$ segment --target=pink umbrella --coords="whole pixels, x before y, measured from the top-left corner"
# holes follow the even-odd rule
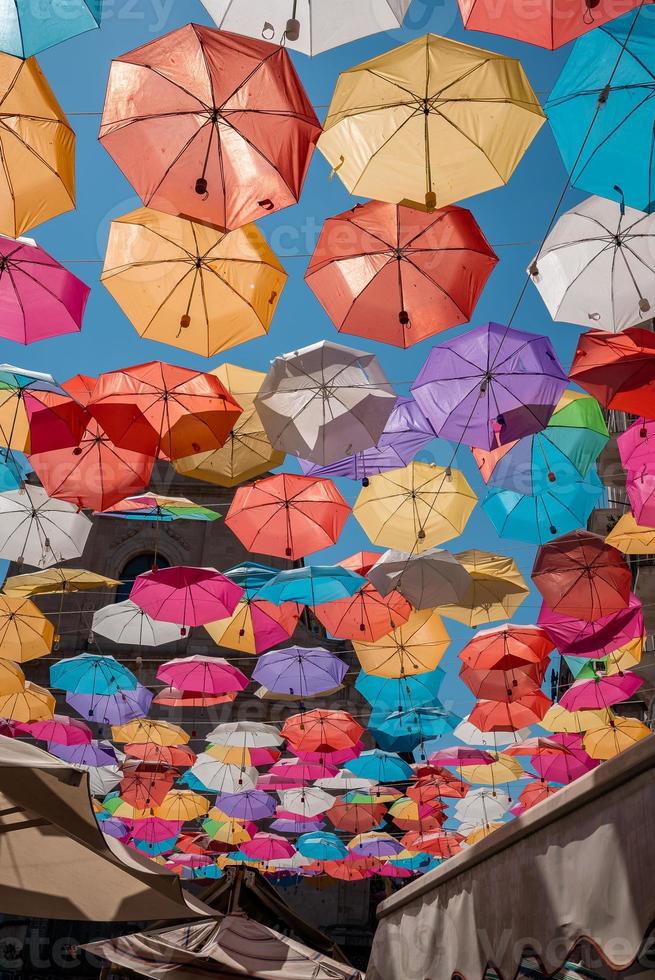
[[[636,521],[640,526],[651,527],[655,524],[655,457],[652,457],[650,463],[634,470],[629,468],[626,483],[626,491]]]
[[[580,735],[574,734],[557,734],[550,737],[568,750],[567,754],[563,755],[540,754],[532,759],[531,765],[544,781],[549,781],[562,784],[568,784],[598,766],[598,761],[590,757],[582,747],[582,739]]]
[[[166,865],[176,869],[198,869],[214,863],[216,858],[210,854],[200,854],[176,853],[169,858]]]
[[[447,767],[455,767],[485,765],[491,764],[497,761],[495,757],[488,752],[481,749],[472,748],[464,746],[453,746],[441,750],[430,755],[428,761],[429,765],[441,765]]]
[[[52,719],[27,723],[21,723],[16,726],[18,731],[28,733],[36,739],[59,745],[71,746],[89,744],[92,739],[92,731],[83,721],[73,718],[54,714]]]
[[[299,758],[305,762],[313,762],[333,766],[339,766],[358,757],[364,749],[364,745],[361,741],[352,746],[346,748],[324,753],[295,750],[290,750]]]
[[[621,462],[624,468],[628,471],[636,470],[644,466],[651,466],[655,460],[655,421],[642,419],[637,421],[624,432],[618,436],[617,441]]]
[[[26,345],[46,338],[79,331],[90,290],[86,285],[30,239],[17,239],[0,238],[0,337]]]
[[[538,625],[542,627],[560,652],[565,655],[600,659],[644,634],[644,622],[641,601],[632,593],[627,608],[610,614],[593,622],[581,621],[543,605],[538,618]]]
[[[283,759],[272,765],[269,775],[284,778],[300,778],[306,784],[320,778],[326,778],[335,776],[339,771],[336,767],[319,762],[315,763],[300,762],[296,759]]]
[[[643,685],[643,679],[630,672],[605,676],[600,676],[590,679],[575,681],[562,697],[559,702],[560,706],[571,712],[589,709],[603,709],[631,698],[634,693]]]
[[[224,658],[195,655],[185,658],[180,658],[163,664],[157,671],[157,678],[174,688],[182,691],[194,692],[212,695],[220,695],[245,690],[250,680],[237,668],[231,665]]]
[[[253,859],[267,862],[279,859],[290,858],[295,854],[295,849],[291,843],[281,836],[268,833],[257,833],[251,840],[243,843],[240,848],[247,856]]]
[[[407,868],[397,865],[386,863],[380,869],[377,873],[381,876],[392,878],[409,878],[417,873]]]
[[[129,598],[155,620],[183,625],[182,636],[188,626],[198,626],[231,616],[244,593],[241,588],[213,568],[200,568],[188,566],[174,566],[141,574],[136,578]]]
[[[153,843],[169,840],[177,836],[181,831],[183,824],[177,821],[168,821],[153,816],[147,818],[123,821],[129,828],[131,837],[135,839]]]

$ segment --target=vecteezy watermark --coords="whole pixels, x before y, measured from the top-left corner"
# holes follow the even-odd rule
[[[56,973],[77,970],[83,963],[97,970],[106,965],[105,961],[80,948],[81,945],[106,938],[106,936],[93,937],[89,934],[84,936],[65,935],[54,938],[48,935],[45,930],[34,926],[23,926],[13,923],[0,924],[0,972],[25,974],[33,970],[46,973],[51,971]]]
[[[158,34],[164,32],[169,23],[176,4],[176,0],[103,0],[102,22],[112,19],[126,21],[130,20],[144,23],[149,33]],[[28,12],[34,20],[52,21],[57,20],[74,22],[81,19],[79,0],[29,0]]]

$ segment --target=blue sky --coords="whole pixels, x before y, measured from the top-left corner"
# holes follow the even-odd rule
[[[106,0],[103,27],[43,53],[38,59],[77,133],[77,210],[35,229],[29,234],[93,288],[82,333],[24,347],[0,339],[0,360],[51,373],[60,381],[78,372],[90,374],[157,358],[206,370],[225,360],[264,371],[274,355],[326,338],[375,351],[400,394],[405,393],[431,348],[429,340],[406,351],[338,335],[302,278],[323,220],[356,204],[338,179],[329,180],[329,164],[316,152],[300,205],[261,220],[260,227],[288,270],[289,281],[268,336],[229,351],[226,356],[206,360],[151,341],[142,340],[98,281],[110,220],[141,205],[138,198],[96,138],[111,59],[189,22],[211,23],[199,0]],[[477,307],[472,325],[492,320],[504,322],[511,314],[523,284],[526,267],[540,243],[567,178],[549,127],[545,125],[522,161],[508,186],[465,201],[501,258]],[[490,35],[464,31],[455,0],[413,0],[403,29],[362,40],[311,59],[294,54],[295,64],[321,120],[340,71],[429,31],[519,58],[543,104],[571,48],[550,52]],[[566,369],[570,363],[579,329],[552,323],[535,289],[529,286],[513,326],[550,335]],[[533,548],[510,540],[499,540],[484,514],[477,511],[454,551],[473,546],[514,555],[527,575],[532,564]],[[471,633],[449,621],[454,643],[442,666],[451,669],[443,692],[461,712],[471,703],[466,690],[456,678],[456,652]],[[312,560],[334,560],[367,546],[367,541],[352,518],[336,548]],[[457,459],[478,492],[484,488],[465,448]],[[429,451],[436,462],[448,462],[453,449],[447,444],[435,444]],[[524,622],[536,619],[538,598],[530,597],[518,619]],[[353,503],[358,487],[341,480],[341,490]],[[564,206],[571,207],[582,195],[570,190]]]

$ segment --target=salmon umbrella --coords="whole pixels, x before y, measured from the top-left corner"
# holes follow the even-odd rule
[[[276,357],[255,399],[256,408],[272,445],[277,449],[321,465],[327,465],[357,452],[375,447],[382,435],[396,401],[396,396],[376,357],[372,354],[326,341],[321,341],[307,347]]]
[[[130,594],[130,599],[155,620],[189,626],[200,626],[213,621],[218,617],[231,615],[243,593],[242,589],[214,569],[178,566],[154,570],[137,576]]]
[[[398,592],[392,591],[385,596],[381,595],[371,583],[366,583],[353,596],[314,606],[313,613],[333,637],[345,639],[374,642],[386,635],[390,630],[407,622],[412,610],[409,604]]]
[[[542,780],[528,783],[521,792],[518,799],[523,811],[529,809],[541,802],[551,797],[560,788]]]
[[[29,454],[74,447],[78,445],[88,422],[88,414],[84,407],[57,383],[51,375],[34,372],[4,364],[0,366],[0,440],[5,447]]]
[[[450,638],[439,614],[432,610],[414,611],[405,624],[395,628],[387,635],[374,643],[365,643],[354,641],[355,652],[365,673],[382,677],[395,678],[431,672],[436,668],[449,646]]]
[[[191,24],[127,53],[112,62],[99,138],[147,206],[222,229],[240,227],[265,215],[298,202],[320,125],[286,51],[281,47]]]
[[[351,509],[333,483],[329,480],[292,474],[279,474],[237,489],[225,520],[226,524],[246,547],[252,551],[296,560],[335,543],[339,536]]]
[[[174,708],[204,708],[221,704],[227,704],[233,702],[236,698],[236,693],[213,695],[190,691],[184,691],[170,686],[162,689],[153,699],[153,703]]]
[[[471,584],[461,602],[442,604],[439,611],[445,616],[459,621],[472,628],[499,620],[512,619],[514,614],[529,594],[530,590],[513,559],[508,556],[492,554],[474,549],[458,553],[454,556],[471,577]]]
[[[222,448],[210,452],[192,455],[174,461],[175,468],[180,474],[224,487],[232,487],[262,475],[282,465],[284,461],[284,453],[274,450],[269,441],[254,404],[255,397],[265,378],[265,374],[229,364],[222,364],[210,373],[215,374],[243,410]]]
[[[577,618],[591,621],[628,607],[632,582],[631,570],[624,556],[599,536],[590,532],[580,530],[569,533],[542,546],[539,550],[532,571],[532,579],[549,608]]]
[[[429,33],[344,72],[339,78],[318,146],[351,193],[431,211],[439,207],[505,184],[546,118],[518,61]],[[400,155],[404,165],[397,166]]]
[[[478,632],[476,636],[465,645],[460,654],[460,658],[464,665],[475,670],[510,670],[523,667],[528,664],[541,664],[546,662],[555,645],[545,630],[538,627],[507,624],[503,626]]]
[[[0,297],[3,313],[0,335],[7,339],[24,344],[80,330],[90,288],[30,239],[0,239]]]
[[[510,669],[486,668],[474,668],[464,665],[460,669],[460,678],[470,689],[476,697],[484,699],[509,702],[530,694],[541,687],[548,664],[548,659],[536,664],[527,663],[523,666]]]
[[[172,788],[179,771],[173,768],[157,763],[145,763],[139,760],[134,760],[131,765],[123,763],[123,777],[119,785],[119,791],[122,798],[136,808],[142,809],[151,808],[161,805],[167,794]]]
[[[541,690],[509,702],[498,702],[490,700],[482,700],[478,702],[469,716],[471,723],[486,732],[501,731],[499,732],[516,731],[524,727],[539,723],[548,710],[552,703]]]
[[[407,348],[437,333],[469,321],[487,280],[498,260],[469,210],[453,206],[426,215],[406,207],[372,201],[326,220],[305,276],[306,281],[339,331]]]
[[[4,595],[0,595],[0,649],[4,659],[17,663],[24,663],[47,655],[51,652],[54,639],[54,627],[35,604],[27,599]]]
[[[616,336],[601,330],[587,331],[580,336],[570,372],[570,379],[581,386],[607,408],[655,419],[655,398],[653,384],[655,377],[655,338],[652,332],[641,327],[631,327]]]
[[[267,332],[286,281],[286,273],[256,226],[252,225],[227,234],[191,221],[147,209],[139,209],[112,222],[101,280],[122,309],[141,337],[162,342],[208,357]]]
[[[350,802],[344,797],[338,797],[327,811],[326,815],[338,830],[348,833],[358,834],[373,830],[378,827],[386,816],[387,808],[384,803],[360,803]]]
[[[149,743],[136,744],[125,744],[124,751],[128,756],[148,762],[152,762],[175,767],[184,767],[193,764],[196,757],[194,752],[187,746],[183,745],[169,746],[157,745]]]
[[[423,852],[444,859],[454,856],[461,850],[461,844],[464,839],[462,835],[454,831],[443,830],[424,833],[416,832],[410,832],[401,837],[401,842],[406,849]]]
[[[501,4],[493,8],[482,0],[458,0],[464,26],[469,30],[485,32],[519,40],[552,50],[569,42],[640,5],[638,0],[580,0],[573,3],[568,0],[540,0],[528,11],[512,5],[508,0],[501,0]]]
[[[3,161],[3,171],[0,183],[0,233],[15,239],[32,228],[75,207],[75,135],[36,60],[32,57],[26,60],[6,54],[0,54],[0,101],[3,123],[0,133],[0,149]]]
[[[328,752],[355,745],[364,733],[363,727],[347,712],[317,709],[288,717],[281,730],[282,737],[288,740],[290,747],[295,750],[318,752]]]
[[[605,542],[626,555],[651,555],[655,550],[655,528],[640,526],[632,514],[624,514],[617,522],[606,537]]]
[[[0,694],[0,717],[10,722],[32,723],[53,718],[56,703],[53,695],[46,689],[30,681],[26,681],[24,686],[19,692]]]
[[[215,376],[160,362],[156,361],[100,375],[88,407],[90,412],[117,447],[154,456],[160,454],[169,459],[221,448],[241,413],[240,407]]]
[[[372,477],[368,486],[362,489],[353,508],[354,515],[373,543],[414,553],[421,553],[462,534],[478,499],[460,470],[412,461],[407,467]]]

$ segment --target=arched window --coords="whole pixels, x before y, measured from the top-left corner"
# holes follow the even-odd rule
[[[160,554],[157,555],[153,552],[145,552],[130,559],[124,567],[119,577],[122,581],[116,592],[116,602],[120,602],[128,599],[133,585],[134,580],[138,575],[151,570],[155,562],[158,568],[165,568],[170,567],[170,563],[165,557]]]

